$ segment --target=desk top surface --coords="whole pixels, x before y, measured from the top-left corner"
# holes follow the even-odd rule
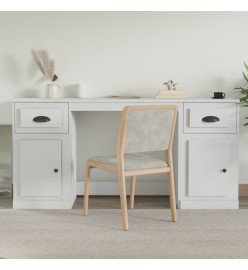
[[[238,103],[241,101],[238,99],[229,99],[227,98],[223,99],[201,98],[189,99],[191,98],[183,99],[167,99],[145,98],[112,98],[69,98],[57,99],[35,98],[22,98],[20,99],[14,99],[13,101],[14,103],[23,102],[37,103],[41,102],[48,103],[64,103],[62,102],[71,103],[159,103],[203,103],[207,102],[220,103]]]

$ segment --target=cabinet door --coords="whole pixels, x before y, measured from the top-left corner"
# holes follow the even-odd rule
[[[189,140],[188,155],[188,196],[231,196],[236,188],[235,187],[236,180],[234,170],[235,172],[235,161],[233,158],[231,140],[223,140],[219,139],[215,140],[205,139],[200,140]]]
[[[36,140],[20,140],[20,192],[21,196],[61,196],[61,140],[44,140],[38,139]]]

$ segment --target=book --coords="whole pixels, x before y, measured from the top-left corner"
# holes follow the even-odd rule
[[[185,92],[180,90],[159,90],[156,96],[156,98],[175,98],[173,99],[182,98],[187,98],[187,96]]]
[[[185,94],[185,92],[184,91],[172,90],[166,90],[168,91],[164,90],[165,91],[161,90],[157,92],[159,93],[157,94],[166,95],[178,95]]]
[[[186,93],[184,91],[180,90],[159,90],[158,93]]]
[[[161,96],[157,95],[156,98],[157,99],[171,99],[169,98],[174,99],[178,99],[183,98],[181,99],[186,98],[188,97],[186,95],[178,96]]]

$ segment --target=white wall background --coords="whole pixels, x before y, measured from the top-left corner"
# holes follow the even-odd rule
[[[57,72],[60,84],[64,87],[79,83],[86,83],[87,97],[94,97],[110,95],[137,95],[145,97],[154,97],[156,93],[162,86],[162,82],[172,79],[179,83],[179,88],[185,90],[190,97],[211,97],[214,91],[225,91],[228,97],[239,97],[232,88],[245,84],[242,77],[243,61],[248,62],[248,41],[247,36],[248,12],[0,12],[0,124],[11,124],[10,102],[13,98],[24,97],[44,97],[46,82],[38,82],[41,75],[32,60],[30,49],[47,49],[51,57],[55,59]],[[242,127],[244,115],[248,115],[248,109],[241,108],[240,158],[240,183],[248,183],[248,145],[247,141],[248,127]],[[0,128],[2,144],[5,145],[4,140],[10,139],[6,135],[6,129]]]

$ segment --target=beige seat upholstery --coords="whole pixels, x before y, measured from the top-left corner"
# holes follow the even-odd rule
[[[159,168],[163,168],[168,166],[166,162],[162,160],[157,159],[147,155],[136,153],[132,153],[130,154],[125,154],[124,157],[124,165],[125,171],[139,170],[146,169]],[[112,166],[118,166],[117,157],[118,156],[96,156],[89,159],[90,160],[106,164]]]

